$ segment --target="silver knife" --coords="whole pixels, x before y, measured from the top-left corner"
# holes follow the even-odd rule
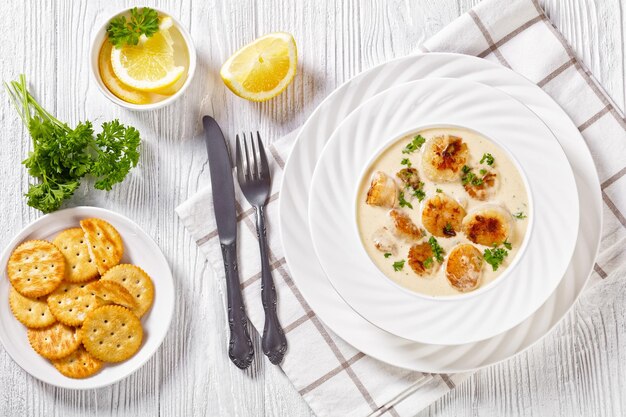
[[[218,233],[221,246],[227,284],[228,314],[230,331],[229,356],[232,362],[241,369],[245,369],[251,364],[254,353],[253,345],[248,330],[248,322],[241,292],[238,273],[236,244],[237,240],[237,227],[233,173],[233,169],[227,144],[219,125],[212,117],[205,115],[202,119],[208,155],[212,186],[213,200]]]

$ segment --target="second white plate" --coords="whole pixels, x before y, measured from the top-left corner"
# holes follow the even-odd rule
[[[466,55],[443,53],[431,53],[414,55],[387,62],[358,75],[340,87],[322,102],[302,128],[286,165],[280,200],[280,229],[287,262],[294,280],[306,301],[327,326],[349,343],[370,356],[396,366],[431,373],[461,372],[496,363],[524,350],[535,343],[560,321],[580,294],[592,270],[599,246],[602,218],[602,204],[598,176],[590,153],[579,131],[562,109],[543,91],[522,76],[491,62]],[[537,312],[513,329],[487,340],[471,344],[447,347],[417,343],[391,334],[369,323],[348,306],[336,292],[325,275],[317,259],[310,255],[314,250],[310,234],[302,232],[302,225],[308,225],[308,192],[313,172],[322,150],[332,133],[344,118],[365,100],[391,87],[415,80],[436,77],[451,77],[470,80],[491,86],[505,92],[526,105],[546,123],[558,139],[574,169],[580,200],[585,202],[580,208],[580,216],[586,220],[580,223],[578,242],[572,260],[563,280],[554,293]]]
[[[514,327],[538,309],[556,288],[567,268],[575,246],[578,228],[578,197],[572,170],[559,144],[550,131],[529,109],[503,92],[478,83],[453,79],[431,79],[416,81],[392,88],[366,102],[350,114],[332,135],[317,165],[310,190],[309,221],[312,239],[321,264],[334,287],[349,305],[370,322],[395,335],[423,343],[446,345],[456,345],[484,340]],[[423,296],[397,286],[376,267],[364,249],[356,227],[354,200],[365,167],[387,142],[417,131],[422,127],[443,125],[459,126],[473,130],[495,142],[515,156],[527,178],[532,209],[527,234],[517,259],[511,259],[511,269],[492,283],[473,292],[443,299]]]

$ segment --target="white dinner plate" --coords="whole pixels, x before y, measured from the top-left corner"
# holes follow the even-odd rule
[[[429,53],[409,56],[385,63],[360,74],[341,86],[321,103],[302,128],[286,165],[280,199],[280,229],[287,262],[296,285],[310,306],[327,326],[346,341],[370,356],[396,366],[426,372],[463,372],[502,361],[524,350],[547,334],[569,310],[581,292],[592,270],[599,246],[602,220],[601,194],[597,173],[589,151],[579,131],[562,109],[541,89],[517,73],[485,60],[464,55],[443,53]],[[586,220],[579,223],[579,236],[572,260],[563,279],[553,294],[536,313],[511,330],[484,341],[458,346],[443,346],[423,344],[395,336],[369,323],[348,306],[334,290],[316,258],[311,256],[314,250],[310,235],[303,232],[303,225],[308,225],[309,188],[313,172],[322,150],[334,130],[345,117],[365,100],[393,86],[420,79],[443,77],[459,78],[474,81],[500,89],[526,105],[544,121],[559,140],[574,171],[580,202],[580,217]]]
[[[424,343],[446,345],[458,345],[487,339],[514,327],[537,310],[554,291],[568,267],[576,241],[578,226],[578,198],[573,173],[561,146],[546,125],[529,109],[502,91],[475,82],[440,78],[416,81],[393,87],[367,101],[351,113],[332,134],[317,163],[309,195],[309,224],[314,246],[320,262],[331,283],[344,300],[367,320],[397,336]],[[507,260],[511,264],[503,275],[484,287],[468,293],[445,297],[428,297],[400,287],[384,275],[372,261],[363,246],[356,224],[355,199],[364,171],[374,157],[398,139],[429,127],[448,125],[470,129],[489,139],[508,152],[512,163],[519,165],[526,178],[529,199],[528,228],[516,258]]]
[[[125,217],[105,209],[93,207],[77,207],[58,211],[41,217],[24,228],[4,249],[0,263],[2,270],[0,281],[0,339],[6,351],[20,367],[37,379],[55,386],[72,389],[89,389],[102,387],[116,382],[130,375],[148,361],[160,346],[168,330],[173,314],[175,294],[172,275],[168,263],[156,243],[136,223]],[[48,360],[38,355],[29,344],[26,327],[17,320],[11,312],[8,302],[10,283],[6,275],[6,265],[12,251],[22,241],[34,239],[52,240],[56,234],[65,229],[79,226],[79,220],[93,217],[101,218],[112,224],[120,233],[124,246],[124,254],[121,263],[133,263],[145,270],[153,280],[155,291],[153,306],[141,319],[144,333],[142,344],[138,352],[128,360],[115,364],[105,363],[101,371],[85,379],[74,379],[66,377],[56,370]]]

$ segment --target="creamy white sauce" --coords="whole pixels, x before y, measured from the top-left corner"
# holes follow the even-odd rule
[[[421,181],[425,183],[423,188],[427,198],[421,203],[407,191],[404,198],[412,204],[414,209],[395,207],[409,215],[418,228],[422,228],[421,211],[424,201],[437,194],[437,189],[460,202],[468,213],[480,206],[487,204],[497,204],[505,208],[512,214],[521,212],[527,217],[523,219],[513,218],[513,235],[507,240],[513,245],[507,256],[496,272],[484,261],[478,288],[483,287],[501,275],[514,260],[524,240],[529,219],[531,215],[526,188],[520,172],[504,150],[491,141],[470,130],[446,127],[426,129],[407,136],[393,143],[381,153],[365,172],[359,188],[356,214],[357,224],[362,242],[368,254],[376,266],[389,278],[398,284],[410,290],[430,296],[446,296],[463,294],[448,283],[445,273],[445,262],[449,253],[457,244],[470,243],[483,252],[487,247],[470,242],[462,232],[453,237],[435,237],[445,252],[443,264],[430,275],[418,276],[408,264],[408,251],[413,244],[399,239],[394,240],[398,252],[386,258],[374,245],[372,237],[381,228],[390,226],[389,208],[372,206],[365,203],[372,176],[376,171],[382,171],[396,179],[400,189],[404,188],[395,173],[406,167],[400,163],[403,158],[409,158],[413,167],[419,171]],[[478,174],[479,169],[486,166],[478,162],[486,152],[492,154],[495,161],[493,166],[499,178],[499,184],[493,196],[485,201],[476,200],[470,197],[460,181],[435,183],[428,180],[421,169],[422,151],[418,150],[409,155],[401,152],[417,133],[428,140],[432,137],[444,135],[452,135],[460,137],[467,144],[469,151],[468,165]],[[404,267],[399,271],[394,271],[393,262],[405,260]],[[429,232],[419,243],[426,241],[431,236]]]

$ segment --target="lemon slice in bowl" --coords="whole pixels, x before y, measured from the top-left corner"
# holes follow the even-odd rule
[[[242,48],[230,57],[221,68],[220,74],[226,86],[238,96],[253,101],[266,101],[280,94],[293,79],[296,73],[297,59],[297,47],[292,34],[281,32],[269,34],[259,38]]]
[[[149,38],[142,36],[138,45],[125,45],[119,48],[111,48],[111,62],[114,73],[121,82],[132,89],[145,92],[158,92],[174,85],[184,75],[185,67],[175,65],[173,45],[172,39],[169,33],[169,28],[173,25],[170,17],[164,17],[159,27],[159,31]]]
[[[100,76],[103,82],[109,91],[119,98],[129,103],[136,104],[146,104],[150,103],[150,97],[148,93],[135,90],[128,87],[119,80],[113,71],[110,59],[112,44],[106,39],[100,52],[98,61]]]

